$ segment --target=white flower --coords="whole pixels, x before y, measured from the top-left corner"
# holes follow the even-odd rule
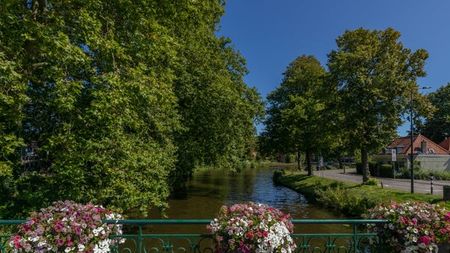
[[[75,249],[72,247],[68,247],[63,251],[67,253],[72,251]]]

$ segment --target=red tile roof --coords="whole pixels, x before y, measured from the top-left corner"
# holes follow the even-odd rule
[[[440,146],[449,151],[450,151],[450,138],[447,137],[446,139],[439,144]]]
[[[450,155],[450,151],[442,146],[439,145],[430,140],[424,136],[423,135],[419,135],[417,136],[413,136],[414,152],[415,153],[416,153],[421,150],[421,145],[422,141],[425,141],[427,145],[427,153],[430,152],[431,154],[442,155]],[[401,150],[397,152],[399,153],[397,154],[410,154],[411,144],[410,146],[411,141],[409,136],[405,137],[396,138],[388,147],[390,149],[397,148],[401,148]]]

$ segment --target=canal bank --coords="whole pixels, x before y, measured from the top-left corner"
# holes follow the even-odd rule
[[[188,184],[185,192],[174,195],[168,202],[169,206],[163,215],[159,210],[151,209],[148,216],[143,217],[138,214],[128,213],[128,218],[148,218],[153,219],[157,218],[182,219],[212,219],[217,216],[221,206],[247,202],[254,202],[267,204],[290,214],[293,219],[338,219],[346,217],[334,211],[309,202],[305,196],[293,190],[283,186],[274,184],[272,178],[275,169],[267,166],[250,169],[245,169],[238,173],[233,173],[226,170],[204,170],[196,172]],[[303,225],[296,227],[296,232],[307,233],[316,233],[345,232],[351,228],[344,225],[335,225]],[[193,231],[204,232],[204,226],[195,228],[191,226],[186,226],[182,228],[168,227],[160,227],[152,226],[151,230],[167,232],[177,231],[178,232],[191,232]]]
[[[450,209],[450,203],[442,201],[440,197],[423,194],[411,194],[407,192],[389,189],[384,189],[376,185],[365,185],[339,181],[331,179],[314,176],[308,176],[303,173],[297,171],[283,170],[275,170],[273,179],[276,184],[284,186],[302,194],[311,202],[328,209],[338,212],[347,217],[360,217],[369,209],[379,204],[394,201],[398,202],[413,201],[421,201],[436,204],[443,206],[447,209]]]

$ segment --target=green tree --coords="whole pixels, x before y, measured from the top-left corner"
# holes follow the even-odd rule
[[[23,139],[25,143],[37,142],[39,161],[31,161],[32,166],[15,166],[13,173],[13,183],[8,185],[2,184],[8,194],[2,195],[2,203],[8,203],[8,210],[12,213],[18,210],[22,212],[44,206],[57,199],[70,199],[83,202],[92,201],[114,207],[125,209],[140,207],[144,210],[149,205],[163,207],[169,194],[168,175],[174,169],[176,148],[173,142],[173,134],[179,127],[179,117],[176,110],[177,101],[172,84],[174,77],[172,71],[163,65],[174,61],[175,50],[170,35],[151,15],[155,3],[144,1],[135,5],[123,2],[105,3],[95,1],[1,1],[0,31],[1,51],[5,60],[11,62],[23,81],[29,101],[22,110],[23,116],[20,126],[23,130],[14,134],[19,139]],[[19,105],[20,99],[13,102]]]
[[[407,107],[410,91],[417,93],[416,78],[426,75],[423,68],[428,55],[426,51],[422,49],[413,52],[409,49],[404,47],[399,41],[400,33],[390,28],[383,30],[368,30],[360,28],[352,31],[347,31],[337,38],[337,49],[332,51],[329,55],[328,65],[333,82],[337,84],[340,100],[340,109],[345,117],[343,128],[347,131],[350,148],[360,150],[363,167],[363,182],[367,181],[369,176],[368,167],[369,152],[376,152],[390,142],[396,133],[396,129],[401,123],[401,116]]]
[[[319,61],[312,56],[300,56],[291,63],[284,74],[284,78],[280,86],[268,96],[269,107],[267,112],[266,129],[265,136],[268,136],[269,142],[275,150],[285,152],[304,152],[306,156],[307,170],[309,175],[313,174],[311,163],[312,154],[319,154],[324,147],[324,121],[323,112],[327,109],[326,94],[326,73]]]
[[[26,85],[23,81],[20,74],[16,70],[17,66],[12,62],[7,60],[2,52],[0,52],[0,177],[11,176],[14,165],[17,165],[18,158],[17,149],[23,146],[23,141],[20,137],[21,129],[21,124],[24,115],[22,111],[25,104],[28,98],[25,93]]]
[[[174,84],[183,131],[178,132],[175,139],[178,147],[177,158],[178,156],[177,168],[173,173],[173,187],[180,187],[196,166],[224,167],[235,168],[244,160],[255,140],[255,134],[254,120],[262,114],[263,106],[259,95],[256,89],[248,87],[243,81],[243,77],[247,72],[245,65],[245,59],[237,52],[232,47],[229,39],[216,36],[217,25],[223,13],[223,1],[176,1],[176,3],[166,3],[172,8],[166,8],[163,19],[173,33],[177,35],[179,53],[177,63],[173,68],[176,78]]]
[[[2,178],[0,202],[5,204],[2,211],[23,212],[44,206],[55,200],[70,199],[83,202],[90,201],[122,209],[139,208],[144,211],[149,205],[165,208],[171,188],[184,182],[196,164],[215,164],[233,166],[244,159],[248,149],[254,141],[254,118],[261,113],[262,106],[258,93],[242,81],[246,72],[244,59],[231,47],[228,39],[217,37],[215,33],[224,8],[224,1],[121,1],[105,2],[93,0],[80,1],[42,0],[6,0],[0,2],[0,83],[2,92],[0,96],[1,170]],[[24,163],[20,163],[20,148],[33,142],[38,144],[38,159]]]
[[[431,117],[427,117],[427,118],[421,130],[423,134],[430,138],[434,141],[438,143],[444,140],[448,136],[450,135],[450,82],[446,85],[441,87],[436,91],[431,93],[427,96],[429,100],[435,109],[434,113]]]

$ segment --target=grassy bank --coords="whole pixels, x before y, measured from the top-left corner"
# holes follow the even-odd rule
[[[330,179],[313,176],[308,176],[299,172],[285,171],[275,171],[274,178],[275,182],[303,194],[309,200],[317,203],[323,206],[337,211],[347,216],[354,217],[359,217],[369,209],[380,203],[394,201],[398,202],[411,201],[422,201],[432,203],[437,203],[450,209],[450,203],[441,201],[442,197],[422,194],[412,194],[405,192],[389,189],[384,189],[376,185],[364,185],[352,183],[342,182]]]

